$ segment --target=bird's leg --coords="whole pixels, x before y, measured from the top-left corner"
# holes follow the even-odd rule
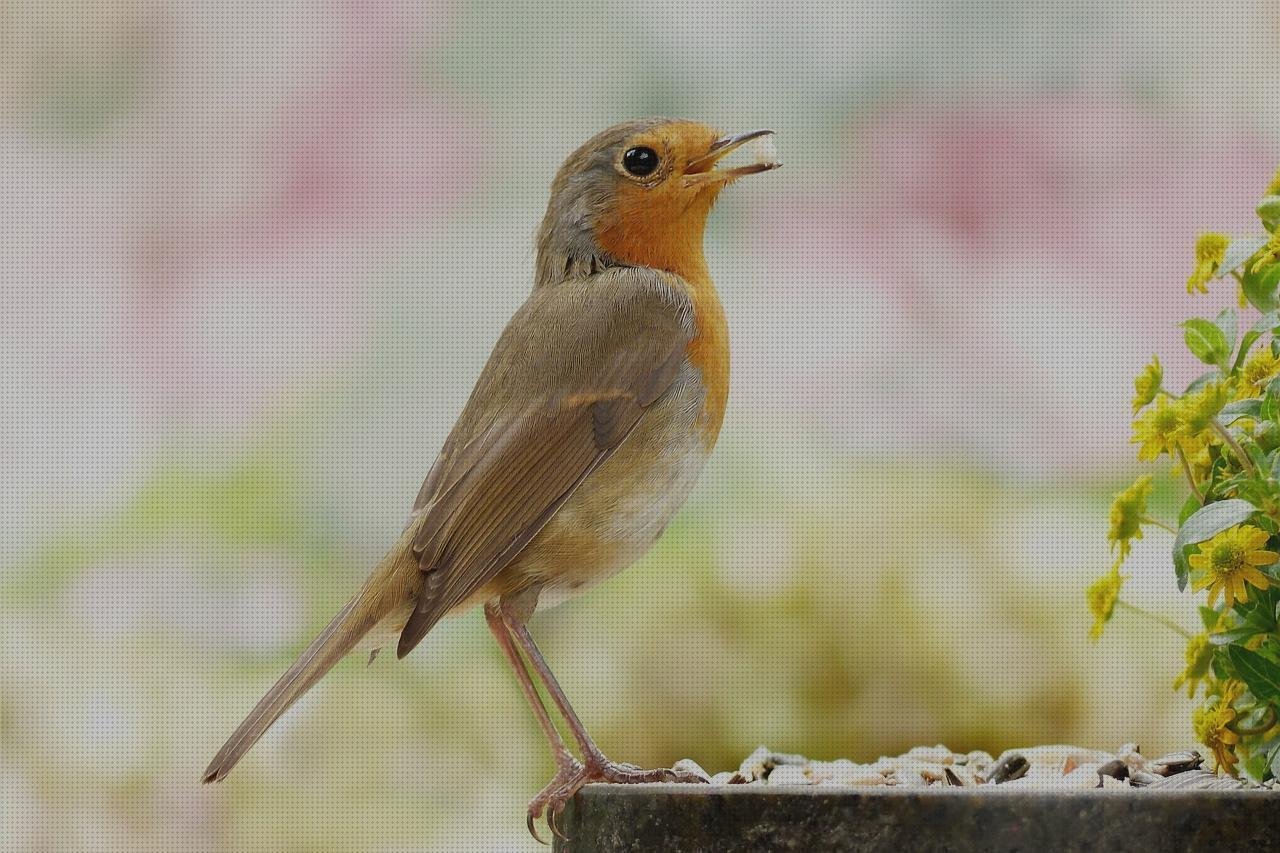
[[[566,804],[582,787],[591,782],[630,783],[675,782],[702,783],[708,781],[695,773],[670,769],[645,770],[632,765],[613,762],[603,754],[587,732],[558,683],[524,623],[512,609],[504,604],[499,604],[497,608],[506,629],[521,647],[569,727],[583,754],[583,763],[578,773],[561,783],[553,790],[556,780],[534,800],[549,809],[548,824],[559,834],[554,821]]]
[[[588,763],[608,763],[608,759],[604,756],[586,730],[567,698],[524,623],[503,612],[502,616],[507,629],[523,649],[566,723]]]
[[[584,768],[569,751],[554,724],[538,692],[499,612],[497,603],[485,604],[484,613],[490,630],[513,670],[529,705],[551,748],[558,769],[552,781],[529,805],[527,820],[530,833],[538,840],[542,841],[535,829],[535,821],[541,817],[551,799],[550,795],[578,776]],[[557,829],[551,824],[552,831]]]

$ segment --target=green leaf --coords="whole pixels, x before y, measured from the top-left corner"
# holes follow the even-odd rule
[[[1261,423],[1259,430],[1255,434],[1255,441],[1261,446],[1273,448],[1280,444],[1280,426],[1277,422],[1277,400],[1273,397],[1264,397],[1259,415]]]
[[[1273,613],[1273,603],[1270,597],[1274,592],[1270,590],[1253,590],[1248,602],[1236,604],[1236,609],[1246,620],[1258,625],[1263,632],[1270,633],[1277,630],[1277,623]]]
[[[1237,498],[1220,501],[1206,505],[1187,518],[1178,531],[1173,548],[1173,556],[1179,591],[1185,590],[1188,580],[1190,567],[1184,552],[1188,546],[1207,540],[1222,531],[1248,520],[1258,509],[1247,501]]]
[[[1256,273],[1247,267],[1241,272],[1241,285],[1246,297],[1252,305],[1262,312],[1271,312],[1277,308],[1276,294],[1277,286],[1280,286],[1280,262],[1266,266]]]
[[[1269,242],[1269,235],[1235,238],[1231,240],[1223,259],[1215,274],[1214,278],[1221,278],[1238,269],[1264,246]]]
[[[1246,777],[1254,781],[1260,781],[1267,776],[1267,753],[1255,751],[1246,752],[1242,748],[1243,758],[1240,767]],[[1251,713],[1244,716],[1249,717],[1256,716]],[[1242,722],[1243,718],[1237,721]],[[1258,721],[1254,721],[1255,726]]]
[[[1228,357],[1234,350],[1238,333],[1238,318],[1234,309],[1229,307],[1222,310],[1213,322],[1223,334],[1226,341],[1226,350]]]
[[[1269,613],[1256,609],[1248,614],[1239,625],[1210,635],[1209,642],[1216,646],[1223,646],[1239,642],[1262,633],[1270,633],[1274,626]]]
[[[1224,333],[1214,322],[1201,318],[1194,318],[1183,323],[1184,331],[1184,339],[1189,350],[1203,363],[1222,366],[1231,353]]]
[[[1249,688],[1256,698],[1264,701],[1280,699],[1280,664],[1259,653],[1251,651],[1239,645],[1230,645],[1226,652],[1228,660],[1238,676]]]
[[[1268,761],[1270,772],[1273,778],[1280,779],[1280,740],[1277,741],[1269,756]]]
[[[1261,417],[1266,421],[1273,424],[1280,422],[1280,383],[1273,379],[1267,386],[1263,393],[1264,404],[1260,412]]]
[[[1254,466],[1260,470],[1264,470],[1267,465],[1267,458],[1265,452],[1253,441],[1243,442],[1243,447],[1246,453],[1253,462]],[[1241,431],[1239,435],[1236,436],[1238,440],[1243,434]]]
[[[1274,381],[1269,382],[1262,392],[1264,403],[1260,413],[1263,418],[1272,421],[1276,421],[1278,409],[1277,404],[1280,403],[1280,397],[1277,397],[1277,392],[1280,392],[1280,385],[1276,385]]]
[[[1184,390],[1183,394],[1189,394],[1197,392],[1210,382],[1221,379],[1221,372],[1216,370],[1207,372],[1196,377]]]
[[[1266,226],[1273,228],[1280,223],[1280,195],[1268,195],[1261,200],[1256,209],[1258,215]]]
[[[1264,267],[1258,274],[1262,280],[1263,287],[1268,288],[1273,295],[1280,284],[1280,262],[1276,262]]]
[[[1181,527],[1193,514],[1201,509],[1202,504],[1195,494],[1189,494],[1179,511],[1178,522],[1177,526]]]
[[[1280,312],[1273,311],[1267,313],[1260,317],[1242,338],[1241,345],[1232,369],[1237,370],[1243,365],[1253,344],[1266,332],[1273,331],[1280,326]]]
[[[1232,365],[1232,372],[1238,371],[1244,363],[1252,346],[1261,335],[1258,331],[1251,330],[1246,332],[1241,342],[1241,346]]]
[[[1244,417],[1248,417],[1256,419],[1260,417],[1261,406],[1263,401],[1259,398],[1235,401],[1224,406],[1218,416],[1218,420],[1223,426],[1227,426]]]

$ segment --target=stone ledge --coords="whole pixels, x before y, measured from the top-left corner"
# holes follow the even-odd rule
[[[586,786],[568,806],[559,824],[571,842],[556,841],[554,850],[576,853],[622,853],[626,851],[843,851],[1064,851],[1249,851],[1275,850],[1280,830],[1280,802],[1274,792],[1258,790],[1066,791],[936,788],[907,790],[653,784],[624,786],[596,785]]]

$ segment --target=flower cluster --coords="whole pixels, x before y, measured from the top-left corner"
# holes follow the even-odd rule
[[[1156,475],[1144,475],[1117,495],[1111,507],[1108,539],[1118,558],[1108,572],[1089,585],[1085,596],[1094,620],[1089,634],[1096,640],[1119,608],[1149,617],[1186,637],[1185,667],[1172,684],[1193,698],[1203,687],[1205,703],[1193,713],[1192,726],[1197,738],[1212,752],[1220,769],[1233,775],[1243,772],[1260,781],[1280,774],[1280,293],[1280,171],[1256,209],[1265,234],[1243,238],[1208,232],[1197,240],[1187,292],[1208,295],[1215,280],[1233,277],[1240,302],[1211,318],[1192,318],[1183,324],[1184,340],[1191,353],[1210,368],[1175,394],[1157,357],[1134,378],[1133,438],[1140,461],[1170,460],[1172,474],[1189,492],[1174,524],[1158,521],[1147,507],[1157,487]],[[1121,598],[1123,562],[1148,527],[1164,529],[1172,538],[1172,563],[1179,590],[1197,595],[1203,630],[1194,634]],[[1242,332],[1240,310],[1258,314]]]

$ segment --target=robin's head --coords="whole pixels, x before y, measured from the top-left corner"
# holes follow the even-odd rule
[[[696,122],[651,118],[617,125],[593,137],[566,160],[553,181],[549,205],[539,235],[538,284],[545,284],[614,264],[648,266],[690,276],[705,274],[702,241],[706,218],[720,190],[740,176],[777,168],[770,146],[762,149],[752,161],[731,167],[722,162],[730,153],[755,140],[769,137],[769,130],[727,136]]]

